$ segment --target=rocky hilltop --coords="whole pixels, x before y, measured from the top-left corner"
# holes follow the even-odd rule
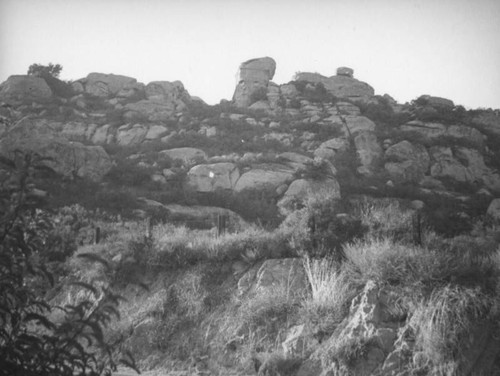
[[[392,375],[441,374],[486,375],[498,369],[498,338],[493,318],[496,305],[484,297],[484,305],[466,306],[494,291],[491,273],[477,286],[471,283],[471,273],[455,262],[463,256],[472,270],[489,270],[493,258],[482,253],[471,256],[471,249],[498,249],[499,234],[491,234],[490,224],[500,222],[500,112],[489,109],[467,110],[448,99],[425,94],[404,105],[386,94],[378,96],[370,85],[355,78],[354,70],[340,66],[332,77],[302,71],[285,85],[272,82],[278,64],[271,58],[263,57],[242,62],[233,98],[212,107],[190,95],[181,82],[156,81],[145,84],[123,75],[92,73],[71,83],[34,76],[12,76],[0,85],[0,156],[15,161],[19,152],[34,153],[44,168],[35,174],[39,196],[46,198],[52,208],[78,203],[93,211],[98,209],[138,221],[147,217],[169,224],[180,225],[187,242],[180,246],[177,232],[155,235],[153,242],[126,254],[98,249],[132,277],[134,267],[150,278],[154,289],[146,296],[126,290],[135,303],[127,328],[130,349],[153,368],[162,364],[167,334],[182,344],[199,329],[214,369],[235,367],[252,338],[260,340],[251,351],[259,375]],[[348,277],[336,270],[335,289],[352,279],[338,299],[342,303],[333,311],[322,311],[306,322],[290,318],[303,294],[309,294],[313,261],[296,257],[312,248],[316,260],[330,246],[338,257],[333,264],[349,260]],[[423,321],[442,320],[421,304],[454,298],[460,312],[478,320],[465,338],[459,322],[455,340],[464,342],[459,362],[452,366],[433,354],[459,355],[424,336]],[[358,256],[361,242],[348,246],[361,222],[347,208],[363,208],[357,215],[375,221],[363,223],[374,233]],[[166,321],[200,313],[200,305],[211,314],[179,327],[160,326]],[[219,349],[208,349],[207,341],[213,327],[221,333],[230,333]],[[220,301],[231,306],[240,322],[220,323]],[[215,228],[228,237],[205,244],[197,230]],[[267,314],[272,320],[257,321],[265,303],[283,304]],[[426,250],[424,266],[415,262],[418,246]],[[392,208],[376,215],[367,202]],[[9,173],[0,169],[0,186],[9,185]],[[252,232],[254,222],[277,233]],[[159,252],[152,261],[140,262],[153,248]],[[318,234],[321,228],[330,235],[327,245]],[[326,217],[305,214],[313,206]],[[246,363],[236,374],[248,374],[252,368]],[[270,348],[279,348],[282,358],[272,356]],[[177,357],[188,362],[184,346]],[[422,225],[431,234],[422,241]],[[444,256],[439,251],[454,252],[453,257]],[[276,296],[277,286],[288,290]],[[438,276],[439,271],[449,268],[449,274]],[[371,268],[379,267],[382,272],[373,274]],[[390,255],[382,261],[379,251]],[[397,241],[409,241],[404,249]],[[385,240],[389,233],[395,244]],[[208,359],[197,354],[193,360]],[[415,284],[408,288],[407,277]]]
[[[2,155],[6,155],[16,149],[29,150],[52,159],[50,166],[59,175],[67,178],[78,177],[100,181],[112,169],[113,159],[105,150],[118,147],[141,149],[140,153],[127,157],[130,162],[148,171],[150,180],[166,187],[173,176],[183,175],[184,184],[197,192],[213,192],[220,190],[234,193],[245,190],[274,189],[278,200],[288,201],[291,193],[328,185],[340,195],[339,182],[349,174],[359,180],[360,185],[369,184],[382,195],[390,195],[402,187],[411,187],[415,196],[445,195],[463,202],[477,196],[493,202],[500,194],[498,139],[500,135],[499,112],[484,110],[467,111],[450,100],[426,95],[409,104],[398,104],[389,95],[377,96],[370,85],[356,79],[351,68],[339,67],[336,75],[329,77],[316,73],[301,72],[289,83],[278,85],[271,81],[277,68],[273,58],[263,57],[241,63],[238,84],[231,102],[223,101],[218,106],[209,106],[191,97],[181,82],[154,81],[146,85],[131,77],[112,74],[94,73],[68,84],[33,76],[12,76],[0,86],[0,95],[6,120],[0,126]],[[325,165],[324,180],[314,182],[301,177],[311,166]],[[160,168],[161,162],[143,160],[148,149],[154,149],[158,157],[175,161],[176,168]],[[294,189],[300,183],[303,189]]]

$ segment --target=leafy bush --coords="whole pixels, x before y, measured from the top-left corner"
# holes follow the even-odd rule
[[[29,198],[31,193],[29,172],[32,164],[31,156],[26,156],[23,165],[17,170],[15,164],[7,164],[11,175],[18,184],[15,188],[2,187],[0,191],[0,304],[0,369],[4,374],[33,376],[38,375],[72,375],[76,372],[82,375],[94,376],[104,374],[109,374],[117,368],[114,356],[118,343],[112,343],[104,337],[103,330],[114,317],[120,317],[117,310],[119,297],[108,287],[98,288],[90,284],[76,282],[72,285],[86,296],[70,305],[54,307],[42,295],[52,284],[54,278],[37,256],[47,251],[47,245],[44,241],[51,230],[51,223],[45,218],[33,218]],[[62,319],[57,319],[53,315],[56,307],[62,314]],[[133,360],[124,358],[123,363],[134,368]]]

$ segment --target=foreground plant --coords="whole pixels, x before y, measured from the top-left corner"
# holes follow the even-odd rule
[[[115,355],[120,341],[109,342],[104,335],[104,329],[118,313],[119,297],[108,288],[98,289],[90,284],[74,283],[76,287],[90,291],[91,298],[85,298],[74,304],[61,307],[53,307],[43,294],[53,286],[53,276],[44,266],[42,254],[47,251],[47,235],[52,227],[48,220],[33,221],[33,209],[36,203],[32,195],[32,185],[30,181],[30,174],[33,168],[32,157],[17,155],[14,161],[0,159],[10,179],[0,182],[0,347],[0,374],[5,375],[41,376],[46,375],[56,376],[75,375],[89,376],[108,375],[118,367]],[[135,369],[134,361],[128,356],[122,363]],[[62,319],[55,319],[57,312],[62,313]]]

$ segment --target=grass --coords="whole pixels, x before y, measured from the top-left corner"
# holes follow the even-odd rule
[[[346,272],[341,270],[339,265],[333,261],[327,258],[321,259],[314,259],[304,258],[304,267],[310,287],[310,293],[302,303],[302,317],[316,326],[323,333],[331,333],[342,319],[346,316],[350,302],[357,292],[355,286],[348,280]]]
[[[414,313],[410,322],[416,333],[416,347],[420,354],[416,366],[427,364],[434,368],[444,365],[453,369],[458,370],[468,355],[464,351],[472,346],[470,334],[472,330],[486,321],[498,316],[498,299],[484,294],[479,288],[470,288],[458,286],[448,285],[442,288],[434,290],[428,300],[422,301]]]

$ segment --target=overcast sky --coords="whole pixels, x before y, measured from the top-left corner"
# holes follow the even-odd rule
[[[334,75],[338,66],[353,67],[355,77],[370,84],[378,95],[386,93],[403,103],[424,94],[446,97],[469,108],[484,107],[500,108],[500,0],[189,0],[0,0],[0,82],[14,74],[24,74],[32,63],[59,63],[64,67],[60,78],[76,80],[92,72],[112,73],[132,76],[145,83],[156,80],[182,81],[189,92],[212,104],[232,97],[239,64],[251,58],[269,56],[277,61],[277,70],[273,81],[280,84],[290,81],[296,71],[312,71],[328,76]]]

